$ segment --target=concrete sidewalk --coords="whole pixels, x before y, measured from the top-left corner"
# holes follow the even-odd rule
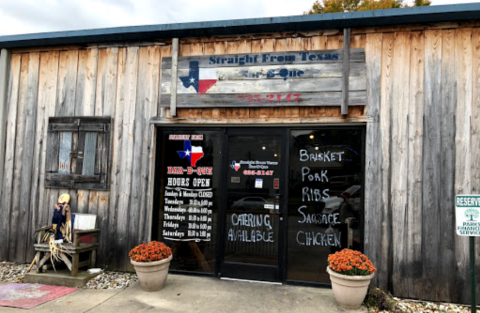
[[[91,312],[112,312],[116,313],[125,312],[213,312],[218,313],[249,312],[300,312],[304,313],[315,312],[367,312],[366,307],[359,310],[344,310],[336,306],[332,290],[328,289],[282,285],[275,285],[252,282],[220,280],[216,278],[202,277],[169,274],[166,287],[160,292],[143,292],[138,282],[124,290],[96,290],[82,289],[29,310],[0,307],[0,312],[66,312],[70,313]]]

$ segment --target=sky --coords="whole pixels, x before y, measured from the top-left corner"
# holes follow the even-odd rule
[[[300,15],[311,7],[315,0],[0,0],[0,35],[6,35],[58,31],[127,26],[176,23],[249,18]],[[480,0],[432,0],[432,5],[437,5],[480,2]]]

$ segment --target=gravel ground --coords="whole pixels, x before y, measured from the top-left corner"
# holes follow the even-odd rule
[[[126,288],[138,280],[136,274],[119,272],[114,272],[108,271],[98,275],[94,278],[87,282],[86,286],[83,288],[90,289],[121,289]]]
[[[398,313],[418,313],[422,312],[427,313],[440,313],[453,312],[458,313],[471,312],[470,308],[460,305],[445,303],[440,303],[420,301],[415,300],[401,299],[394,297],[393,299],[396,303],[396,307],[395,311],[379,311],[378,309],[374,308],[369,309],[369,312],[376,312],[381,313],[385,312],[387,313],[391,312]]]
[[[137,281],[136,274],[107,271],[98,275],[86,284],[85,289],[121,289],[126,288],[132,283]],[[0,262],[0,281],[20,283],[24,281],[24,276],[30,264],[19,264],[12,262]],[[32,272],[36,267],[34,265]]]
[[[3,261],[4,262],[0,262],[0,281],[22,283],[24,280],[24,276],[29,266],[29,264],[19,264],[11,262],[7,262]],[[36,266],[33,267],[36,268]]]
[[[470,308],[464,306],[446,303],[438,303],[403,299],[401,299],[394,297],[393,299],[396,303],[396,308],[394,313],[409,313],[426,312],[438,313],[453,312],[458,313],[471,312]],[[109,289],[126,288],[132,283],[137,281],[136,274],[106,271],[88,282],[84,288],[89,289]],[[29,266],[29,264],[19,264],[12,262],[4,262],[0,262],[0,281],[11,282],[23,282],[25,273]],[[371,312],[391,312],[389,311],[378,311],[378,309],[373,308],[368,310]]]

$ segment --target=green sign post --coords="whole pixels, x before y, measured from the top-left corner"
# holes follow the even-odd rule
[[[471,312],[476,313],[476,298],[475,265],[475,237],[480,236],[480,195],[457,195],[455,200],[456,206],[456,231],[459,236],[469,236],[470,254],[470,265],[471,287]]]

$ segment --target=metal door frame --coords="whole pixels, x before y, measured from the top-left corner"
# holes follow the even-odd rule
[[[225,134],[222,149],[224,152],[222,163],[228,166],[228,162],[229,136],[253,135],[262,136],[278,136],[280,140],[281,145],[280,149],[282,157],[280,161],[280,181],[279,192],[282,196],[280,202],[280,207],[278,237],[278,266],[258,265],[230,262],[225,262],[225,239],[227,234],[226,223],[227,189],[227,183],[222,185],[223,202],[219,211],[219,216],[220,226],[218,236],[218,250],[219,252],[217,262],[219,265],[218,277],[224,277],[237,276],[232,278],[278,282],[284,282],[286,277],[284,275],[286,264],[286,219],[287,197],[286,193],[288,189],[286,177],[287,173],[288,157],[288,128],[279,128],[281,127],[269,128],[262,127],[252,128],[229,127],[225,129]],[[225,183],[227,181],[228,175],[228,171],[224,170],[222,177]]]

